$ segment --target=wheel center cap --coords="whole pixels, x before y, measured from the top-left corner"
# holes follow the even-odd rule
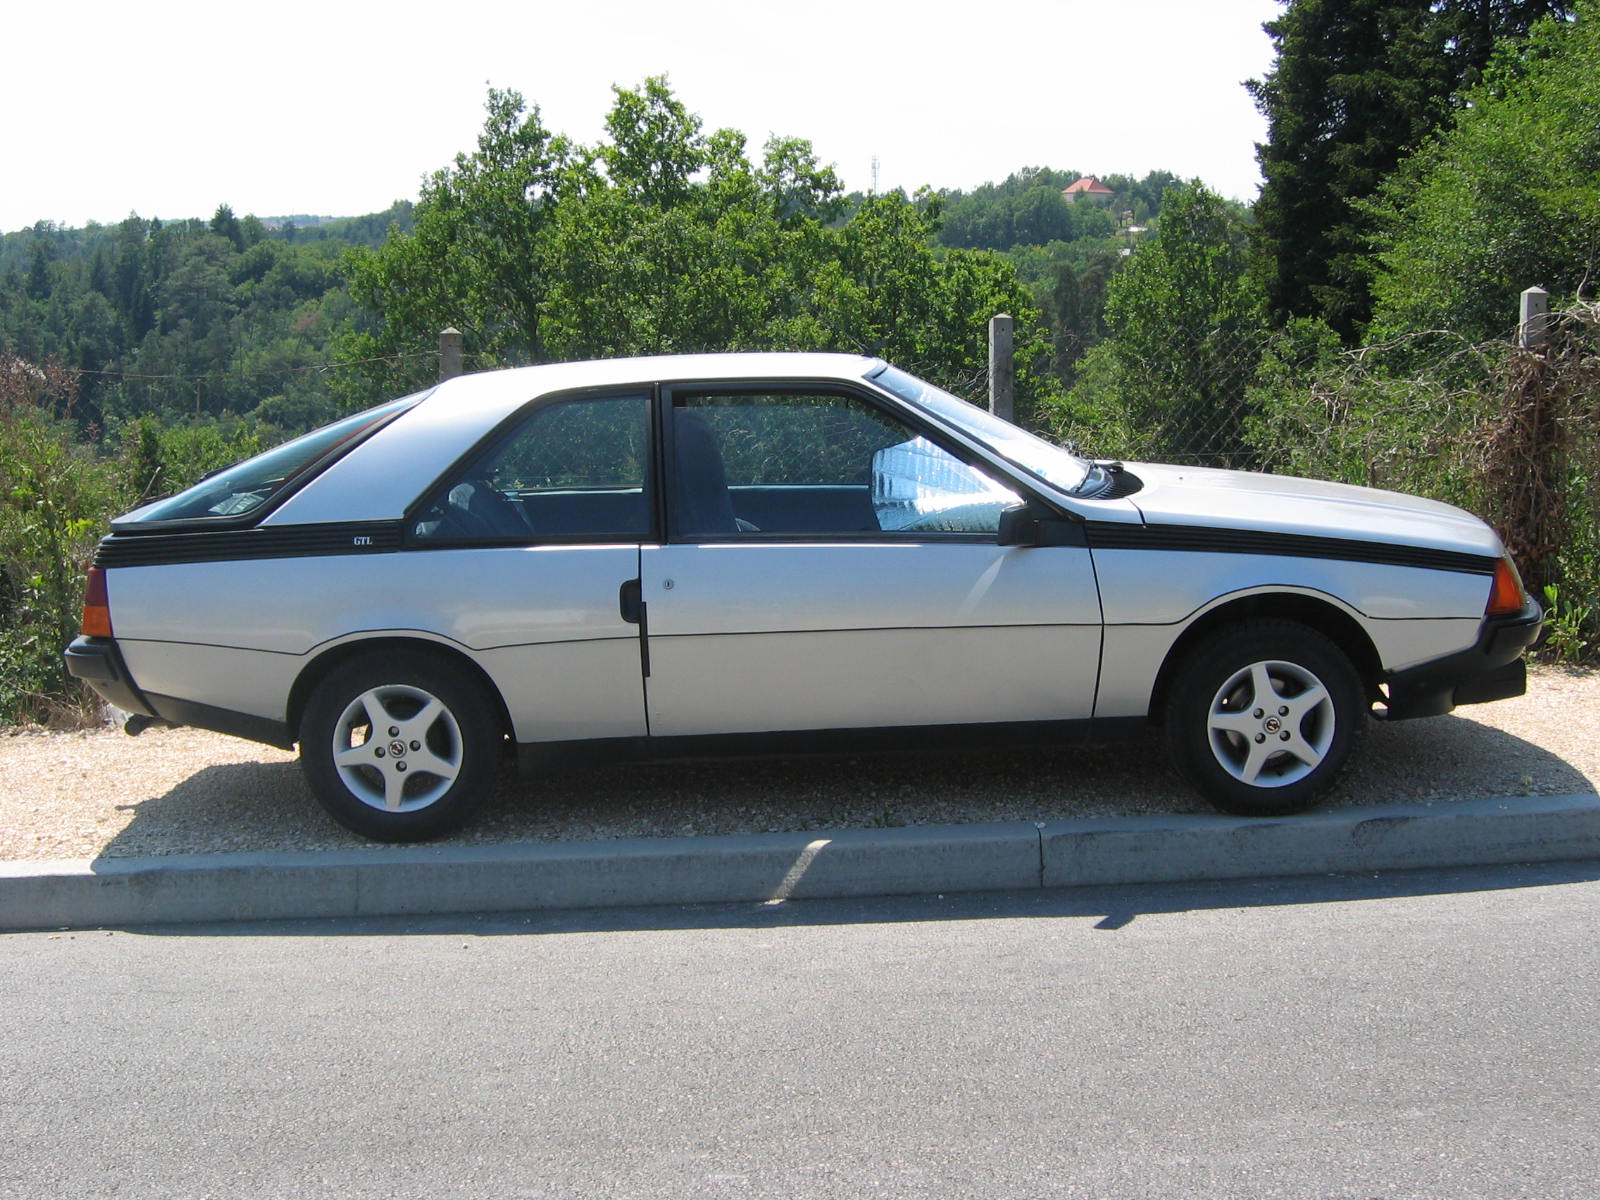
[[[404,742],[396,739],[389,744],[389,750],[391,755],[396,758],[403,757],[406,750],[406,746]]]
[[[1277,716],[1271,716],[1265,719],[1263,726],[1266,732],[1271,733],[1275,733],[1279,732],[1282,726],[1281,722]]]

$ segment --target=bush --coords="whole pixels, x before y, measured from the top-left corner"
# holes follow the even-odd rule
[[[1293,323],[1272,341],[1252,388],[1245,434],[1264,465],[1273,470],[1419,494],[1467,508],[1490,521],[1507,544],[1533,593],[1543,598],[1549,611],[1546,649],[1555,657],[1574,662],[1600,652],[1600,304],[1579,304],[1553,317],[1547,343],[1530,351],[1497,340],[1475,346],[1442,334],[1417,335],[1350,351],[1340,351],[1329,332],[1309,322]]]
[[[1270,340],[1251,388],[1244,436],[1264,470],[1424,495],[1487,515],[1484,491],[1484,456],[1477,436],[1494,415],[1503,346],[1469,347],[1442,334],[1401,340],[1344,351],[1332,329],[1318,320],[1295,320]]]
[[[79,442],[71,415],[76,396],[75,376],[54,363],[39,367],[7,354],[0,357],[0,548],[0,722],[75,722],[98,706],[86,691],[66,675],[59,653],[78,629],[84,573],[107,516],[122,492],[115,464],[99,457],[94,445]]]

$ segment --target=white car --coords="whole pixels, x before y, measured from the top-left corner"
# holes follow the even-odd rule
[[[878,360],[836,355],[742,354],[557,364],[460,377],[305,435],[114,521],[88,577],[84,633],[65,651],[69,669],[130,715],[130,732],[154,720],[224,731],[299,752],[314,792],[336,820],[376,840],[427,839],[459,825],[490,788],[508,743],[527,772],[576,747],[608,755],[887,744],[1005,730],[1051,739],[1161,725],[1175,766],[1222,810],[1275,815],[1309,808],[1332,788],[1371,709],[1395,720],[1523,693],[1523,653],[1543,621],[1495,534],[1476,517],[1434,501],[1328,483],[1195,468],[1086,461]]]

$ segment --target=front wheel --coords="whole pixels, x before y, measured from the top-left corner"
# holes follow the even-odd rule
[[[1314,806],[1333,788],[1362,732],[1365,715],[1361,680],[1347,656],[1326,636],[1292,621],[1265,620],[1225,627],[1199,644],[1178,667],[1166,712],[1166,739],[1175,767],[1219,810],[1239,815],[1268,816],[1301,812]]]
[[[300,723],[300,762],[314,794],[334,820],[365,837],[384,842],[407,842],[436,837],[460,826],[493,785],[500,760],[501,729],[496,716],[477,684],[458,668],[429,654],[406,652],[358,657],[335,668],[313,693]]]

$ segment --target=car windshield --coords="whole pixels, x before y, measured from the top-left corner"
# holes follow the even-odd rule
[[[416,403],[426,393],[419,393],[363,411],[303,435],[210,476],[182,492],[132,513],[126,520],[145,522],[242,517],[256,510],[315,465],[328,460],[347,449],[389,419]]]
[[[1089,479],[1091,464],[1073,454],[995,416],[981,408],[892,366],[885,366],[868,377],[875,383],[908,402],[930,411],[991,450],[1057,488],[1069,492],[1077,491]]]

